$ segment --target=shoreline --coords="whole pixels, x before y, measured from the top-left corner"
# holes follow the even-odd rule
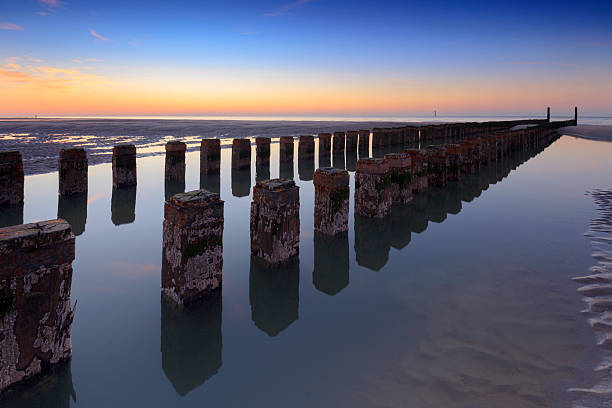
[[[581,124],[581,125],[565,127],[559,129],[559,133],[563,135],[571,136],[591,140],[605,141],[612,142],[612,125],[597,125]]]

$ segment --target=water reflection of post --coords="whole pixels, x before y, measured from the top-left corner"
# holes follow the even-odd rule
[[[51,367],[48,372],[44,374],[34,382],[24,387],[15,388],[11,393],[2,397],[2,401],[16,407],[44,407],[67,408],[71,406],[70,399],[75,405],[77,396],[73,385],[71,369],[71,361],[69,360],[64,363]]]
[[[23,224],[23,212],[24,204],[24,203],[6,206],[0,206],[0,228],[10,226]]]
[[[411,224],[412,218],[415,212],[411,205],[403,205],[399,206],[394,206],[390,218],[391,229],[390,236],[390,246],[396,249],[400,250],[407,246],[411,241]]]
[[[374,271],[378,271],[387,263],[390,247],[390,238],[391,230],[390,217],[376,218],[367,217],[356,214],[354,223],[355,233],[355,244],[356,260],[358,264]]]
[[[251,187],[251,171],[250,167],[248,168],[238,169],[232,168],[231,175],[232,195],[236,197],[244,197],[249,195]]]
[[[167,299],[162,294],[161,299],[161,341],[162,369],[178,394],[182,396],[197,388],[217,373],[222,364],[222,298],[221,287],[211,292],[205,300],[184,310],[179,310]]]
[[[173,196],[177,194],[185,192],[185,180],[181,181],[165,180],[164,190],[165,200],[167,200]]]
[[[347,149],[346,156],[346,169],[349,171],[354,171],[356,170],[357,160],[357,150],[353,150],[349,151]]]
[[[61,195],[58,198],[58,213],[57,217],[66,220],[70,225],[75,236],[81,235],[85,230],[87,215],[87,193],[80,193],[67,196]]]
[[[314,259],[313,282],[314,286],[320,291],[332,296],[337,294],[349,284],[349,259],[348,236],[346,232],[332,236],[316,231],[314,233]]]
[[[299,258],[295,257],[275,268],[270,267],[262,263],[258,258],[251,256],[250,279],[250,302],[253,322],[259,328],[270,336],[276,336],[299,318]]]
[[[119,225],[133,223],[135,220],[136,189],[134,185],[133,187],[113,188],[111,202],[111,219],[114,225]]]

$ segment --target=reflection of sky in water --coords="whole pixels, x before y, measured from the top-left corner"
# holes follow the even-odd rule
[[[297,155],[293,170],[301,191],[299,279],[262,276],[251,267],[249,252],[249,194],[256,176],[254,146],[252,167],[246,178],[247,197],[232,196],[231,149],[223,149],[219,187],[225,204],[223,300],[195,313],[174,316],[160,301],[161,240],[164,190],[164,157],[160,155],[138,159],[138,187],[135,194],[113,195],[110,163],[90,167],[89,194],[85,212],[75,207],[71,215],[86,218],[85,232],[77,238],[72,298],[79,301],[73,329],[74,353],[67,382],[65,372],[58,373],[47,387],[35,387],[26,400],[10,402],[4,406],[28,406],[45,397],[62,404],[75,389],[77,406],[91,407],[124,406],[270,406],[527,407],[560,406],[569,386],[584,386],[597,357],[592,332],[579,312],[584,307],[570,277],[592,265],[589,242],[583,235],[595,211],[590,197],[583,195],[587,189],[610,187],[612,144],[564,137],[531,160],[504,161],[441,191],[432,191],[383,222],[370,224],[353,220],[352,203],[348,238],[327,242],[313,233],[313,182],[300,180]],[[25,222],[57,217],[57,173],[26,177]],[[199,151],[188,152],[186,190],[199,188]],[[278,145],[272,144],[270,177],[279,175]]]

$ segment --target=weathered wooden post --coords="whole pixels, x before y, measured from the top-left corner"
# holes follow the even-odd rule
[[[185,177],[185,161],[186,143],[179,141],[166,142],[165,149],[166,153],[165,160],[165,178],[167,181],[180,182],[184,183]]]
[[[550,122],[550,107],[547,107],[547,122]]]
[[[200,152],[200,176],[205,175],[217,174],[220,173],[221,154],[220,139],[204,139],[201,141]]]
[[[270,144],[271,140],[267,137],[258,137],[255,139],[256,143],[256,181],[261,181],[270,179]]]
[[[349,195],[349,175],[347,171],[334,168],[329,167],[317,169],[314,175],[315,201],[314,210],[314,230],[330,235],[334,235],[348,231]]]
[[[319,160],[318,167],[331,167],[331,157],[330,159],[331,151],[331,143],[332,137],[330,133],[318,133],[319,149]]]
[[[280,138],[279,145],[279,158],[280,162],[289,162],[293,163],[294,157],[294,138],[291,136],[284,136]]]
[[[411,160],[410,154],[402,153],[394,153],[384,155],[384,161],[389,165],[390,182],[391,194],[393,203],[401,205],[406,204],[412,201],[412,183]]]
[[[232,144],[232,169],[241,169],[250,168],[251,164],[251,143],[249,139],[243,138],[234,138]]]
[[[344,233],[332,236],[316,231],[314,233],[314,265],[312,279],[316,289],[330,296],[334,296],[347,286],[349,282],[349,257],[348,234]]]
[[[424,152],[420,150],[416,149],[407,149],[403,152],[410,156],[411,160],[411,168],[412,180],[411,184],[413,193],[421,193],[425,192],[428,188],[427,161]]]
[[[391,182],[388,163],[381,159],[367,158],[358,160],[355,176],[355,213],[369,217],[380,218],[386,216],[390,211],[392,203]]]
[[[88,162],[85,150],[81,148],[73,148],[69,149],[63,149],[60,151],[59,164],[59,196],[67,196],[75,194],[86,194],[88,190]]]
[[[280,138],[279,167],[279,172],[280,178],[290,179],[294,179],[294,141],[293,137],[289,136],[284,136]]]
[[[255,137],[256,147],[256,167],[260,167],[269,166],[270,158],[270,149],[271,139],[268,137]]]
[[[75,238],[68,223],[63,220],[51,220],[35,223],[19,225],[0,229],[0,312],[0,391],[11,385],[31,378],[70,358],[72,349],[71,344],[71,330],[75,310],[72,306],[70,298],[72,275],[72,262],[75,256]]]
[[[425,150],[428,166],[428,181],[429,185],[440,186],[445,186],[447,182],[449,164],[448,160],[448,156],[446,152],[446,148],[442,146],[428,146]]]
[[[275,179],[264,182],[258,182],[253,188],[253,199],[251,204],[250,221],[251,253],[268,264],[275,265],[286,261],[299,253],[299,237],[300,231],[299,208],[299,187],[295,185],[294,180]]]
[[[308,181],[313,179],[314,167],[314,157],[315,149],[314,136],[307,135],[305,136],[300,136],[299,140],[298,151],[298,171],[300,180]]]
[[[574,110],[574,126],[577,126],[578,112],[578,107],[576,106]]]
[[[132,144],[125,145],[117,145],[113,147],[112,165],[113,181],[113,188],[118,188],[131,187],[137,185],[136,154],[136,147]]]
[[[359,130],[358,133],[359,137],[358,144],[358,149],[360,153],[360,158],[362,153],[366,153],[366,155],[369,151],[370,139],[370,131],[368,130]]]
[[[0,152],[0,207],[14,206],[23,204],[24,200],[24,173],[21,153],[18,151],[8,151],[6,152]]]
[[[202,190],[197,190],[175,195],[166,201],[164,208],[163,238],[162,275],[162,293],[179,306],[190,304],[214,290],[221,287],[223,260],[223,247],[224,203],[217,194]]]
[[[358,131],[347,131],[346,134],[346,138],[345,147],[347,152],[352,152],[357,150],[358,138]]]
[[[345,137],[346,137],[344,132],[334,132],[333,135],[333,154],[336,155],[344,154],[345,146]]]
[[[461,166],[463,161],[461,151],[461,147],[457,144],[449,144],[444,147],[446,147],[446,151],[448,158],[449,166],[447,172],[447,181],[456,181],[460,180],[461,176]]]

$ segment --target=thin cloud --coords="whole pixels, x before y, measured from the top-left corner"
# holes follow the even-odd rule
[[[241,33],[243,35],[257,35],[260,33],[257,31],[249,31]]]
[[[79,59],[72,59],[71,62],[79,64],[83,62]]]
[[[43,16],[48,16],[49,14],[48,12],[44,11],[37,11],[36,13],[39,15],[45,17]]]
[[[63,2],[59,0],[39,0],[42,5],[49,7],[59,7],[63,5]]]
[[[94,58],[86,58],[85,61],[88,62],[93,63],[102,62],[105,60]]]
[[[106,37],[103,36],[96,32],[95,30],[91,29],[90,28],[89,32],[92,36],[99,40],[104,41],[110,41],[110,38]]]
[[[1,22],[0,25],[0,29],[5,30],[18,31],[22,31],[25,29],[21,26],[13,23],[3,22]]]
[[[269,17],[276,17],[285,15],[289,14],[293,10],[305,7],[312,0],[298,0],[294,2],[286,4],[282,6],[277,10],[273,12],[264,13],[264,16]]]
[[[22,66],[17,63],[20,57],[11,57],[4,59],[5,63],[0,65],[0,84],[3,80],[46,89],[81,88],[95,86],[108,85],[112,83],[97,75],[83,72],[77,69],[68,69],[49,66]]]

